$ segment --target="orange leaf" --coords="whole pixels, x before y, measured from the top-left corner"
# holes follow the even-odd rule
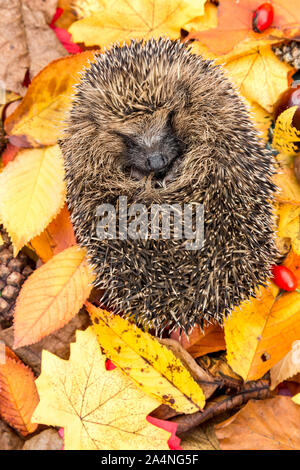
[[[220,442],[221,449],[226,450],[298,450],[300,447],[300,435],[299,431],[300,411],[300,407],[293,403],[290,397],[282,397],[278,396],[274,398],[261,401],[251,400],[235,415],[224,422],[216,426],[216,435]]]
[[[56,255],[49,261],[35,271],[27,280],[24,284],[18,297],[14,317],[15,343],[16,348],[39,341],[40,339],[65,325],[76,315],[89,295],[92,287],[93,278],[85,257],[85,250],[81,249],[77,246],[73,246]]]
[[[70,220],[70,215],[66,205],[64,207],[57,216],[40,235],[31,240],[30,247],[34,250],[44,263],[63,250],[76,244],[76,241],[72,224]]]
[[[222,327],[218,325],[211,325],[207,324],[204,328],[204,331],[202,332],[199,326],[195,326],[189,336],[186,336],[183,332],[180,337],[178,330],[172,333],[171,337],[178,340],[186,351],[190,353],[192,357],[196,358],[204,355],[210,353],[226,349],[224,334],[224,331]]]
[[[298,286],[300,283],[300,255],[298,255],[291,249],[283,264],[293,272],[296,277],[298,281]]]
[[[0,415],[13,427],[25,436],[35,431],[38,425],[30,422],[33,412],[39,401],[38,395],[33,374],[31,370],[27,367],[7,348],[5,364],[0,364]]]
[[[218,10],[218,27],[206,31],[194,32],[188,36],[188,39],[196,38],[208,47],[214,53],[219,55],[226,54],[232,50],[235,45],[246,39],[256,40],[258,44],[261,40],[274,37],[283,38],[292,38],[298,36],[300,31],[300,13],[298,0],[289,0],[289,3],[284,0],[275,0],[271,1],[274,9],[274,18],[272,26],[262,33],[255,33],[252,29],[252,18],[253,12],[259,5],[258,0],[240,0],[238,3],[231,0],[221,0]]]
[[[241,309],[235,308],[230,318],[225,321],[225,336],[227,347],[227,354],[228,362],[235,372],[242,376],[244,380],[256,380],[262,377],[268,370],[288,353],[292,346],[293,342],[299,339],[300,335],[300,295],[296,292],[285,293],[274,301],[275,297],[269,287],[268,289],[262,288],[257,298],[243,304]]]
[[[21,147],[39,147],[45,145],[54,145],[61,134],[62,130],[61,122],[64,120],[70,107],[74,90],[74,85],[78,82],[80,78],[79,74],[94,56],[94,51],[89,51],[74,55],[53,61],[36,76],[29,87],[27,93],[21,103],[12,115],[7,118],[5,122],[5,129],[10,138],[10,142]]]

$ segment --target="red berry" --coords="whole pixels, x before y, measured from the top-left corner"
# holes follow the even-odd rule
[[[293,106],[299,106],[295,113],[293,119],[292,123],[295,128],[300,131],[300,85],[297,86],[292,86],[282,93],[279,97],[277,101],[274,106],[274,117],[275,121],[282,112],[289,108]]]
[[[252,28],[254,32],[260,33],[267,29],[269,27],[270,27],[273,21],[274,16],[274,12],[273,7],[270,3],[265,3],[261,5],[253,12],[252,23]]]
[[[271,270],[272,272],[273,277],[273,281],[277,286],[286,291],[295,291],[297,287],[297,279],[293,272],[289,269],[287,267],[280,265],[274,265]]]

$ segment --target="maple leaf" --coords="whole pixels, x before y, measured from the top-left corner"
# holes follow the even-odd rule
[[[0,0],[0,8],[1,12],[0,23],[0,46],[1,50],[0,63],[0,80],[6,84],[7,89],[23,95],[27,91],[23,84],[26,71],[29,70],[30,78],[32,78],[45,66],[51,61],[67,54],[67,53],[54,34],[48,26],[55,11],[56,5],[56,0],[50,0],[46,2],[39,0],[31,1],[33,0]]]
[[[56,255],[45,264],[34,271],[32,275],[26,280],[20,292],[16,305],[14,316],[14,322],[15,340],[14,347],[19,347],[36,342],[45,336],[60,328],[70,321],[78,312],[89,295],[91,290],[94,277],[91,272],[85,258],[86,254],[85,250],[81,249],[77,246],[73,246]]]
[[[300,448],[300,435],[299,430],[300,408],[295,405],[289,397],[278,397],[260,401],[252,400],[247,403],[240,411],[226,421],[217,425],[215,429],[222,450],[296,450]]]
[[[0,175],[0,217],[13,242],[15,251],[15,256],[22,247],[32,238],[40,233],[56,215],[64,205],[66,189],[65,191],[63,160],[60,150],[58,146],[54,146],[49,148],[37,149],[30,149],[22,150],[14,160],[7,165]]]
[[[295,155],[298,150],[295,143],[300,142],[300,132],[292,124],[293,118],[298,106],[292,106],[284,111],[280,114],[276,121],[275,126],[273,137],[272,146],[279,151],[287,155]]]
[[[94,12],[88,17],[73,23],[68,30],[72,34],[74,42],[84,42],[87,46],[96,45],[103,47],[109,46],[116,41],[128,41],[131,39],[138,39],[159,38],[165,34],[172,39],[180,38],[180,30],[188,21],[198,16],[203,15],[205,0],[165,0],[163,3],[155,0],[119,0],[121,1],[106,4],[101,10]]]
[[[4,364],[0,361],[0,415],[13,427],[25,436],[35,431],[38,426],[35,424],[31,423],[31,417],[34,410],[38,403],[39,399],[32,371],[21,362],[13,352],[6,348],[6,355]]]
[[[278,213],[279,217],[278,230],[278,236],[286,238],[290,238],[291,243],[294,253],[300,256],[300,228],[299,224],[300,216],[300,200],[297,205],[291,204],[281,204]]]
[[[182,413],[191,413],[203,408],[205,403],[205,397],[203,391],[180,360],[166,347],[159,343],[156,339],[127,320],[98,308],[87,302],[86,306],[94,325],[100,345],[114,364],[121,368],[123,372],[131,377],[137,385],[156,399]]]
[[[243,55],[233,55],[226,60],[224,67],[227,75],[239,89],[242,94],[250,101],[256,103],[269,112],[272,112],[274,103],[277,101],[278,97],[288,86],[288,73],[292,68],[278,59],[273,52],[270,46],[253,48]]]
[[[300,295],[296,292],[286,293],[277,298],[278,288],[274,286],[267,288],[261,288],[256,299],[252,299],[243,303],[240,308],[234,308],[231,317],[226,320],[224,324],[226,345],[227,345],[227,360],[233,370],[246,380],[256,380],[263,376],[270,368],[285,356],[291,348],[293,342],[300,337]]]
[[[167,441],[170,436],[169,432],[151,425],[146,419],[147,415],[159,405],[158,401],[146,395],[128,378],[117,368],[108,372],[105,368],[105,356],[103,356],[92,328],[82,331],[77,331],[76,338],[76,343],[71,343],[70,361],[65,361],[44,350],[42,354],[42,373],[36,382],[37,387],[40,397],[40,402],[35,411],[32,420],[43,424],[64,427],[65,450],[107,450],[147,449],[164,450],[168,449]]]
[[[61,124],[66,118],[72,101],[72,96],[74,93],[74,85],[79,82],[80,78],[79,72],[83,72],[84,68],[89,66],[89,60],[93,60],[95,52],[89,51],[54,61],[41,71],[33,80],[26,95],[19,106],[12,115],[7,118],[5,122],[5,129],[11,142],[20,147],[39,147],[43,145],[52,145],[56,144],[57,140],[61,135],[63,130]]]
[[[292,344],[292,348],[285,357],[272,367],[270,372],[271,380],[271,389],[273,389],[280,383],[291,378],[299,373],[300,373],[300,341],[298,340]]]

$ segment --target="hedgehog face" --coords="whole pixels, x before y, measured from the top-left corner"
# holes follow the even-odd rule
[[[172,170],[175,166],[175,162],[179,159],[182,154],[183,146],[180,142],[173,129],[171,123],[171,112],[165,124],[158,129],[153,129],[149,124],[147,127],[147,119],[144,127],[141,126],[138,132],[128,134],[128,133],[116,130],[115,133],[121,140],[123,151],[121,155],[122,163],[125,171],[132,179],[139,180],[151,174],[154,180],[166,182],[173,178],[173,174]]]

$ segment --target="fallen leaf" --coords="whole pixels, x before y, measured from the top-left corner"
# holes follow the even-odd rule
[[[74,85],[80,81],[80,74],[85,68],[89,66],[89,60],[93,61],[94,55],[94,51],[88,51],[78,54],[57,60],[51,63],[36,76],[29,87],[26,95],[17,109],[5,122],[5,129],[10,139],[10,142],[21,147],[37,147],[56,144],[58,138],[62,135],[63,127],[61,124],[66,118],[72,101],[72,96],[74,93]]]
[[[217,15],[218,10],[217,6],[212,3],[207,1],[204,6],[204,15],[200,16],[200,15],[192,20],[183,26],[183,29],[190,32],[194,30],[199,31],[206,30],[217,27],[218,20]]]
[[[37,254],[42,260],[45,263],[55,255],[67,248],[75,245],[76,241],[72,224],[71,224],[69,211],[68,211],[66,204],[56,217],[41,234],[31,240],[29,245]]]
[[[272,4],[274,9],[274,19],[271,27],[260,33],[255,33],[252,29],[252,16],[254,11],[260,4],[255,0],[239,0],[238,2],[230,0],[223,0],[219,2],[218,13],[218,24],[216,28],[206,31],[192,32],[187,39],[197,39],[207,46],[213,53],[220,55],[227,54],[238,44],[242,42],[247,38],[258,43],[266,38],[271,38],[276,36],[278,41],[282,38],[297,38],[299,34],[299,24],[300,20],[298,0],[292,0],[288,2],[284,0],[272,0]]]
[[[289,238],[292,246],[293,251],[296,255],[300,255],[300,206],[291,204],[281,204],[280,207],[279,212],[278,235],[282,237]]]
[[[291,350],[289,351],[287,355],[271,368],[270,374],[271,378],[271,389],[274,389],[280,383],[291,378],[300,372],[300,341],[298,340],[293,342]]]
[[[6,359],[4,364],[0,363],[0,414],[7,422],[11,426],[25,436],[35,431],[38,426],[35,424],[31,423],[31,417],[34,410],[37,405],[39,400],[34,378],[32,371],[18,360],[14,359],[14,354],[7,352]]]
[[[93,10],[91,14],[87,17],[75,22],[70,26],[69,31],[72,35],[75,42],[83,42],[88,46],[98,45],[102,47],[107,47],[116,41],[128,41],[131,39],[140,39],[157,38],[166,35],[172,39],[180,38],[180,32],[182,27],[191,20],[196,17],[203,15],[205,0],[181,0],[183,1],[166,0],[163,2],[154,2],[151,0],[136,0],[129,2],[126,0],[120,0],[117,2],[108,2],[104,7],[99,10]],[[126,21],[122,20],[126,17]]]
[[[45,2],[42,0],[9,0],[0,0],[0,8],[1,12],[0,25],[0,46],[1,50],[0,67],[0,80],[5,83],[7,89],[23,95],[25,94],[26,88],[22,85],[27,69],[28,71],[31,79],[44,67],[50,62],[67,54],[67,53],[56,37],[54,33],[48,26],[55,11],[57,0],[49,0]]]
[[[164,450],[168,449],[167,441],[171,433],[152,425],[146,420],[146,416],[158,405],[157,400],[144,394],[134,383],[117,369],[106,371],[105,366],[105,356],[103,356],[92,328],[88,328],[85,332],[78,331],[76,343],[71,344],[71,353],[69,361],[61,360],[47,351],[43,351],[42,364],[42,373],[36,382],[41,401],[34,412],[33,421],[46,424],[50,426],[59,426],[64,428],[65,450],[112,450],[147,449]]]
[[[287,155],[295,155],[298,150],[295,144],[300,141],[300,132],[292,124],[293,118],[298,106],[292,106],[284,111],[280,114],[276,121],[275,126],[273,137],[272,146],[280,152]]]
[[[300,255],[298,255],[292,250],[290,250],[290,251],[285,259],[283,263],[283,265],[290,269],[294,274],[296,277],[298,281],[298,286],[300,283]]]
[[[65,199],[65,191],[64,172],[62,155],[58,146],[54,146],[49,148],[39,149],[32,149],[22,150],[14,160],[7,165],[0,175],[0,217],[14,245],[14,252],[15,256],[22,247],[30,240],[41,232],[57,214],[63,206]]]
[[[38,341],[45,336],[64,326],[67,323],[76,315],[89,295],[91,290],[94,278],[90,270],[85,257],[87,252],[77,246],[73,246],[56,255],[45,264],[35,270],[29,278],[24,283],[17,300],[14,316],[15,348],[34,343]]]
[[[219,440],[221,449],[224,450],[298,450],[300,447],[300,435],[299,431],[300,409],[293,403],[289,397],[278,396],[274,398],[260,401],[252,400],[247,403],[240,411],[226,421],[220,424],[215,427],[216,435]]]
[[[250,101],[256,103],[269,112],[272,112],[273,106],[282,92],[288,88],[288,73],[291,69],[291,67],[277,58],[269,45],[262,47],[258,47],[239,57],[233,57],[227,60],[224,65],[226,73],[238,88],[241,93]]]
[[[185,433],[184,437],[181,441],[181,445],[182,449],[186,451],[191,450],[220,450],[219,443],[214,430],[214,425],[211,423],[203,423],[202,425],[187,433]]]
[[[243,377],[244,380],[256,380],[263,376],[268,370],[286,355],[291,348],[294,341],[300,337],[300,295],[296,292],[285,293],[276,299],[276,290],[273,294],[270,288],[261,288],[258,297],[242,304],[241,309],[237,308],[234,309],[230,318],[225,321],[225,338],[227,346],[227,356],[228,362],[234,371]]]
[[[283,168],[273,176],[273,181],[279,189],[276,195],[276,201],[283,203],[290,203],[300,205],[300,186],[298,182],[294,173],[293,169],[289,168]]]
[[[300,393],[296,394],[292,399],[292,400],[295,404],[300,405]]]
[[[218,325],[214,324],[207,324],[202,331],[198,325],[196,325],[188,336],[183,333],[180,334],[179,330],[172,332],[171,337],[178,340],[185,350],[189,352],[191,356],[195,358],[214,352],[227,349],[226,348],[224,336],[224,331],[222,327]]]
[[[127,320],[98,308],[87,302],[86,306],[91,318],[100,344],[109,358],[145,392],[152,396],[161,403],[165,404],[183,413],[191,413],[203,408],[205,403],[205,397],[203,391],[184,366],[180,360],[175,357],[171,350],[159,343],[156,339]]]
[[[63,442],[56,429],[46,429],[37,435],[32,437],[26,441],[22,449],[23,450],[60,450],[62,446]]]
[[[24,442],[16,432],[3,421],[0,418],[0,447],[1,451],[10,450],[20,450],[22,447]]]

